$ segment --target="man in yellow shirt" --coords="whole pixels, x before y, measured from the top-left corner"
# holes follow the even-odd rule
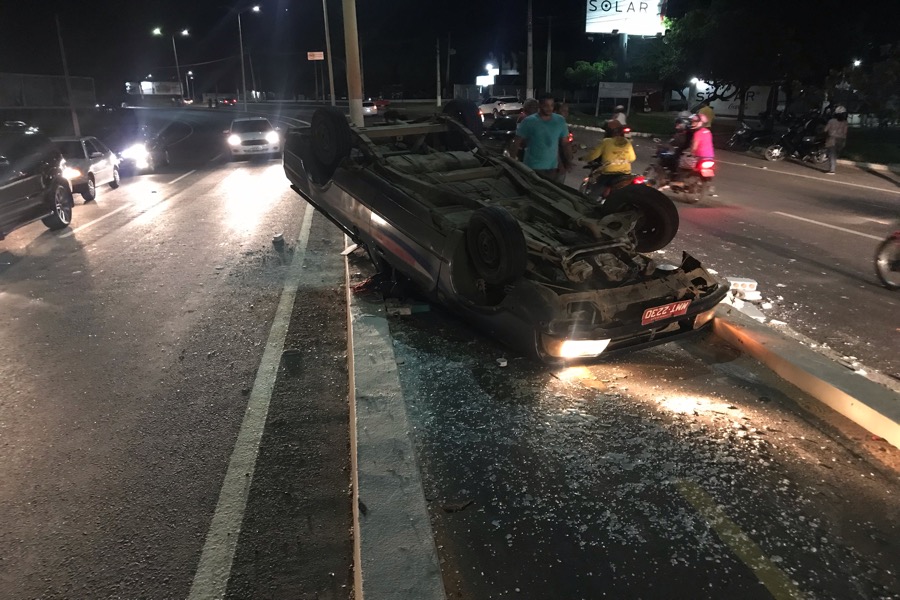
[[[595,179],[601,187],[607,186],[615,179],[622,175],[631,173],[631,165],[637,158],[632,144],[624,135],[624,128],[618,120],[610,120],[607,124],[606,137],[581,160],[588,162],[599,162],[599,168],[591,173],[591,177]]]

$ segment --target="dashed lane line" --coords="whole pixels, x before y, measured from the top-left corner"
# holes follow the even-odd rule
[[[856,231],[842,227],[790,214],[777,211],[773,211],[773,214],[775,214],[816,225],[852,234],[874,240],[879,241],[883,240],[885,238],[877,236]]]
[[[178,177],[170,182],[169,181],[169,185],[170,185],[174,184],[183,179],[196,172],[196,170],[192,170]]]
[[[227,470],[189,595],[187,600],[206,600],[219,599],[225,596],[253,476],[261,440],[294,302],[300,284],[314,210],[311,204],[307,204],[299,237],[296,242],[294,254],[250,396],[245,414]]]
[[[61,238],[65,238],[69,237],[110,217],[121,211],[134,206],[131,204],[126,204],[78,227],[70,230],[60,235]]]

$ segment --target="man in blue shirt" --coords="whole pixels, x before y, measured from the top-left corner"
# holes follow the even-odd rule
[[[564,182],[566,172],[572,163],[571,150],[568,143],[568,128],[565,120],[561,115],[554,113],[554,97],[548,93],[539,97],[539,109],[537,113],[523,119],[518,125],[515,139],[510,150],[510,155],[515,158],[521,145],[525,143],[524,163],[540,175],[548,179],[560,183]]]

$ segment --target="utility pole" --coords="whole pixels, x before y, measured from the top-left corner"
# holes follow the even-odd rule
[[[323,6],[326,46],[328,65],[331,106],[335,106],[336,101],[335,97],[334,86],[333,68],[330,35],[328,20],[327,0],[323,0]],[[323,83],[323,94],[324,92],[324,81]]]
[[[362,108],[362,95],[361,72],[356,9],[356,0],[342,0],[346,59],[347,67],[348,99],[350,107],[351,122],[358,127],[364,127],[364,120]]]
[[[65,80],[73,127],[75,136],[81,136],[80,125],[75,107],[71,84],[63,42],[58,15],[57,13],[55,17],[64,73]]]
[[[441,95],[441,75],[440,52],[440,45],[439,36],[436,39],[436,106],[441,107],[442,100]]]
[[[552,27],[552,17],[548,17],[548,27],[547,50],[546,75],[545,83],[546,93],[551,93],[551,49]]]
[[[450,89],[450,57],[454,52],[451,46],[451,37],[448,31],[448,42],[447,47],[448,47],[446,64],[446,68],[445,83],[448,87],[448,96],[452,98],[453,96],[452,89]]]
[[[535,98],[534,89],[533,56],[533,23],[532,0],[528,0],[527,21],[527,49],[526,84],[526,98]]]
[[[252,54],[248,49],[248,60],[251,72],[251,79],[254,102],[257,98],[257,89],[255,77],[252,60]]]

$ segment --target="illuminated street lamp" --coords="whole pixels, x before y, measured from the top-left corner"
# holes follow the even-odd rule
[[[180,70],[178,62],[177,51],[175,40],[175,35],[174,32],[171,36],[175,61],[176,71],[176,81],[180,82]],[[161,28],[157,27],[152,32],[153,35],[159,36],[163,35]],[[178,34],[184,37],[188,37],[189,33],[188,29],[184,29]]]
[[[859,67],[860,66],[862,61],[858,59],[855,59],[853,62],[853,66],[855,67]]]
[[[193,81],[193,73],[190,69],[186,74],[185,83],[185,87],[190,98],[193,98],[193,95],[189,81],[189,80]]]
[[[253,12],[258,13],[260,9],[259,5],[255,5],[250,8],[238,11],[237,15],[238,19],[240,52],[241,64],[242,79],[243,99],[244,111],[247,112],[247,97],[243,47],[242,36],[241,15],[245,12]]]

